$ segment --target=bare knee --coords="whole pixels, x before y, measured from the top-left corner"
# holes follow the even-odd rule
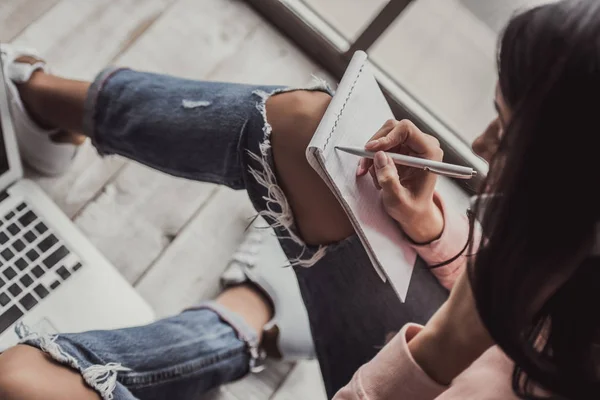
[[[36,365],[39,361],[37,356],[33,354],[36,350],[32,348],[31,349],[23,346],[17,346],[0,355],[0,398],[8,400],[19,399],[28,399],[27,394],[28,386],[32,386],[36,381],[34,372]]]
[[[267,100],[267,114],[269,122],[273,128],[272,138],[279,150],[287,151],[301,157],[305,161],[304,153],[331,100],[331,96],[327,93],[306,91],[295,91],[273,96]],[[279,140],[282,136],[286,136],[283,140]]]
[[[86,386],[79,374],[54,362],[41,351],[29,346],[19,345],[0,354],[0,400],[26,400],[75,398],[85,400],[99,400],[100,398],[94,391]]]
[[[277,178],[290,204],[300,236],[309,244],[327,244],[341,240],[351,235],[354,231],[342,207],[326,185],[308,163],[305,152],[331,100],[331,96],[321,92],[297,91],[273,96],[267,102],[267,118],[273,129],[271,139]]]

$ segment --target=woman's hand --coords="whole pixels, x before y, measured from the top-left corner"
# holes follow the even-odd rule
[[[374,160],[366,159],[361,159],[357,173],[358,177],[370,172],[377,188],[381,190],[383,204],[388,214],[399,223],[404,232],[414,241],[418,243],[428,243],[438,238],[442,233],[444,226],[444,219],[440,209],[435,203],[433,196],[437,178],[435,174],[414,168],[398,166],[383,152],[391,152],[438,161],[442,161],[443,153],[437,139],[420,131],[413,123],[407,120],[398,121],[389,119],[365,146],[366,150],[377,153]]]
[[[410,352],[417,363],[431,378],[441,384],[447,385],[494,344],[487,330],[480,319],[475,303],[466,269],[455,284],[447,301],[433,316],[422,331],[417,334],[409,343]]]

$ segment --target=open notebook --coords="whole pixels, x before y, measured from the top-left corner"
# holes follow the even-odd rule
[[[365,53],[360,51],[353,57],[340,83],[336,93],[307,149],[306,155],[309,162],[333,192],[344,208],[361,240],[375,269],[383,280],[389,280],[401,300],[405,301],[412,273],[416,260],[416,253],[409,245],[398,225],[384,210],[380,200],[380,195],[369,175],[357,179],[356,174],[359,157],[336,150],[335,145],[361,147],[379,130],[386,120],[395,118],[375,79]]]

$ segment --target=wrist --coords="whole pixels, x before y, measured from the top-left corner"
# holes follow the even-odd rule
[[[422,211],[412,213],[409,219],[405,221],[398,221],[400,224],[405,234],[414,242],[421,245],[428,244],[440,238],[444,230],[445,223],[443,214],[439,206],[432,200],[428,206]]]
[[[467,335],[456,334],[454,332],[428,325],[408,343],[409,350],[415,361],[430,378],[442,385],[448,385],[459,375],[473,363],[482,353],[476,349],[476,347],[472,341],[467,340]]]
[[[427,324],[408,344],[410,352],[417,363],[430,378],[443,385],[447,385],[468,367],[488,349],[493,346],[493,342],[485,329],[477,329],[478,324],[470,321],[468,317],[460,318],[450,304],[447,302],[435,313]]]
[[[441,342],[436,334],[426,326],[422,331],[417,334],[408,344],[409,351],[418,366],[424,371],[426,375],[439,384],[444,385],[449,385],[452,381],[454,377],[450,371],[454,367],[448,361],[447,353],[444,350],[444,346]]]

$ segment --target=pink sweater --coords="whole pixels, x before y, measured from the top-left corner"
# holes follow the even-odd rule
[[[472,399],[483,400],[499,399],[506,400],[518,400],[512,390],[511,382],[514,363],[496,346],[492,347],[461,374],[448,386],[442,386],[431,379],[417,364],[410,353],[408,343],[423,327],[415,324],[407,324],[371,361],[359,368],[349,384],[343,388],[334,396],[334,400],[464,400]],[[414,246],[419,255],[430,265],[443,262],[458,254],[466,242],[468,235],[468,221],[466,217],[446,208],[438,195],[437,199],[441,205],[445,219],[444,231],[439,239],[426,246]],[[461,257],[449,265],[432,270],[442,285],[450,289],[465,267],[465,258]]]

